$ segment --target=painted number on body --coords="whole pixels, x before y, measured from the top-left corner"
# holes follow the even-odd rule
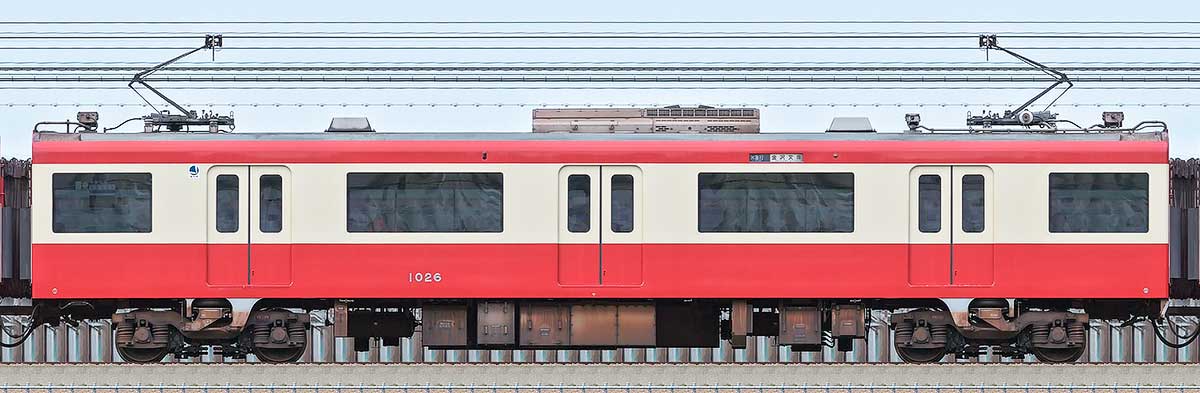
[[[434,283],[442,281],[442,276],[440,272],[410,272],[408,276],[410,283]]]

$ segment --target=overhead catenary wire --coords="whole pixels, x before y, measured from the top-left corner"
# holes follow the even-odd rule
[[[1021,62],[1011,61],[536,61],[353,61],[230,61],[218,59],[214,61],[179,61],[172,69],[179,66],[228,65],[386,65],[394,66],[405,65],[586,65],[594,66],[627,65],[689,66],[776,65],[798,66],[803,65],[851,65],[856,66],[879,65],[917,65],[921,66],[952,65],[966,66],[973,65],[986,65],[995,66],[1025,64]],[[84,61],[70,60],[48,61],[44,60],[28,61],[10,61],[0,60],[0,64],[21,65],[131,65],[140,70],[158,63],[142,61]],[[1056,66],[1077,65],[1191,65],[1200,66],[1200,61],[1061,61],[1043,63]],[[1029,70],[1028,66],[1020,68]]]
[[[1028,67],[1008,66],[806,66],[799,65],[761,66],[688,65],[684,66],[649,66],[631,65],[627,66],[581,65],[542,66],[536,65],[486,66],[459,65],[441,66],[365,65],[357,66],[333,65],[320,66],[304,65],[280,66],[237,66],[215,65],[201,66],[172,66],[167,72],[290,72],[509,72],[517,71],[612,72],[699,72],[708,71],[733,72],[950,72],[1032,72]],[[145,69],[137,66],[94,66],[38,65],[10,66],[0,65],[0,72],[133,72]],[[1056,68],[1065,72],[1191,72],[1200,71],[1200,65],[1188,66],[1069,66]]]
[[[582,61],[468,62],[302,61],[294,62],[184,62],[147,81],[166,83],[175,90],[635,90],[640,89],[669,90],[1037,90],[1033,87],[1005,85],[1048,82],[1047,78],[1016,75],[868,75],[850,74],[838,76],[778,75],[782,72],[966,72],[1028,72],[1026,67],[1003,66],[1014,62],[908,62],[894,61],[788,62],[766,61],[722,62],[586,62]],[[623,32],[517,31],[475,32],[453,31],[384,31],[230,32],[223,36],[228,39],[368,39],[372,40],[505,39],[805,39],[973,39],[979,35],[971,32],[798,32],[790,26],[803,23],[825,24],[832,21],[756,21],[749,24],[783,24],[790,31],[659,32],[641,31]],[[332,46],[313,41],[307,45],[264,45],[227,47],[222,50],[244,51],[303,50],[491,51],[500,50],[556,51],[569,50],[726,50],[737,51],[772,50],[979,50],[978,46],[788,45],[665,45],[661,43],[637,45],[435,45],[380,45]],[[1077,65],[1063,71],[1113,73],[1104,75],[1076,75],[1072,80],[1107,84],[1080,88],[1115,90],[1190,90],[1200,76],[1180,74],[1200,71],[1200,62],[1148,61],[1119,62],[1091,60],[1053,63]],[[151,62],[110,62],[67,60],[60,62],[0,62],[4,64],[41,64],[45,67],[0,66],[0,82],[38,85],[0,86],[0,90],[110,90],[102,86],[64,86],[68,83],[128,82],[127,75],[64,75],[68,72],[98,73],[139,71]],[[171,32],[42,32],[38,34],[0,33],[0,40],[84,40],[95,43],[97,39],[196,39],[196,36]],[[1147,39],[1200,38],[1200,34],[1189,31],[1168,32],[1108,31],[1105,35],[1094,32],[1005,32],[1004,38],[1125,39]],[[573,75],[359,75],[364,72],[516,72],[655,72],[653,76]],[[1027,50],[1196,50],[1200,46],[1178,45],[1133,46],[1107,45],[1046,45],[1012,49]],[[0,46],[0,50],[184,50],[193,48],[166,45],[118,45],[108,46]],[[530,22],[381,21],[385,24],[506,24]],[[766,75],[660,75],[673,72],[762,72]],[[345,72],[351,75],[263,75],[272,72]],[[315,21],[241,22],[235,24],[319,24]],[[885,24],[892,21],[836,21],[836,25]],[[64,64],[124,64],[128,67],[70,67]],[[198,72],[243,72],[255,75],[194,75]],[[45,72],[59,75],[6,75],[2,72]],[[114,28],[139,22],[97,21]],[[535,21],[531,24],[571,24],[579,21]],[[704,21],[662,21],[667,24],[709,23]],[[377,67],[333,66],[329,64],[382,65]],[[1131,75],[1138,72],[1173,73],[1169,75]],[[582,21],[584,25],[610,23],[602,21]],[[220,25],[225,22],[199,22],[187,23]],[[228,64],[260,64],[258,68]],[[744,23],[725,20],[718,25]],[[1200,22],[1180,23],[1187,28]],[[1133,64],[1155,65],[1159,67],[1139,67]],[[294,66],[268,66],[272,64],[290,64]],[[487,64],[492,66],[470,66],[465,64]],[[973,70],[965,64],[981,65]],[[294,64],[311,64],[305,69]],[[383,86],[359,86],[379,83]]]
[[[195,103],[190,105],[197,107],[248,107],[255,108],[351,107],[424,108],[437,107],[470,108],[539,107],[607,108],[618,107],[660,107],[666,105],[679,105],[679,102],[663,103],[557,103],[549,102],[533,103],[489,102],[246,102],[242,103],[229,102],[225,103]],[[923,102],[844,102],[810,102],[756,103],[752,102],[724,103],[703,102],[694,104],[721,107],[912,107],[1012,107],[1017,103]],[[119,103],[115,102],[87,103],[29,102],[0,103],[0,107],[12,108],[17,107],[150,107],[142,102]],[[1114,102],[1108,103],[1082,102],[1080,103],[1057,103],[1053,107],[1183,107],[1200,106],[1200,103],[1182,102]]]
[[[452,85],[448,86],[430,85],[413,86],[387,85],[336,86],[328,85],[297,86],[279,85],[245,86],[241,85],[229,85],[225,86],[175,86],[170,88],[176,90],[639,90],[769,90],[1041,90],[1041,87],[960,85],[946,86],[855,86],[851,85],[833,86],[792,85],[786,86],[668,86],[652,85],[608,86],[585,85],[565,86],[561,85],[543,86],[470,86]],[[126,90],[128,87],[104,86],[71,86],[33,85],[31,86],[0,86],[0,90]],[[1076,90],[1198,90],[1200,86],[1159,86],[1125,85],[1123,86],[1084,86],[1072,88]]]
[[[634,83],[736,82],[743,83],[781,83],[850,82],[854,83],[877,82],[911,83],[924,82],[1036,83],[1043,82],[1045,77],[1027,73],[999,72],[911,72],[777,72],[765,73],[743,72],[513,72],[255,72],[196,72],[192,73],[165,73],[155,76],[155,82],[224,82],[233,83],[256,82],[270,83],[315,82],[325,83],[342,82],[412,82],[435,83],[445,82],[532,83],[564,82],[603,83],[625,82]],[[1116,83],[1148,82],[1155,83],[1189,83],[1198,81],[1200,72],[1185,72],[1165,73],[1144,72],[1140,73],[1076,73],[1078,79],[1089,82]],[[127,80],[123,73],[63,73],[0,73],[0,82],[61,82],[84,83],[109,82]]]
[[[772,47],[756,46],[752,47],[740,46],[705,47],[625,46],[565,46],[551,47],[545,46],[537,47],[481,46],[354,46],[340,46],[334,47],[322,46],[304,47],[297,46],[293,47],[227,47],[219,50],[969,50],[980,50],[976,47],[848,47],[842,46],[798,47],[794,46],[782,47],[776,46]],[[195,48],[181,47],[151,47],[147,46],[127,47],[0,47],[0,50],[186,50]],[[1009,48],[1016,50],[1198,50],[1200,47],[1140,47],[1031,47]]]
[[[802,24],[825,25],[837,24],[920,25],[943,24],[1060,25],[1089,25],[1094,24],[1117,25],[1142,24],[1155,25],[1167,25],[1171,24],[1188,25],[1200,24],[1200,21],[1174,20],[1110,20],[1106,21],[1052,20],[982,20],[949,19],[945,20],[743,20],[739,21],[723,20],[488,20],[484,21],[444,20],[389,21],[301,20],[237,20],[233,21],[211,20],[132,20],[116,21],[74,20],[68,21],[56,20],[0,21],[0,25],[184,25],[195,24],[264,25],[268,24],[281,25],[304,25],[319,24],[342,25],[425,25],[556,24],[672,25],[689,24],[732,25],[741,24],[752,25],[775,24]]]
[[[326,75],[304,76],[265,76],[261,75],[233,76],[165,75],[145,78],[145,82],[266,83],[507,83],[890,83],[1036,83],[1053,82],[1052,78],[1037,76],[949,76],[945,75],[907,76],[854,75],[850,76],[785,76],[772,75],[724,76],[646,76],[636,75],[614,76],[592,75],[578,76],[566,75],[407,75],[330,76]],[[1189,83],[1200,82],[1200,76],[1123,76],[1079,76],[1071,79],[1079,83]],[[35,76],[0,76],[0,82],[16,83],[47,82],[97,83],[108,82],[127,82],[129,78],[121,75],[101,76],[39,75]]]
[[[467,78],[472,77],[500,76],[510,78],[524,77],[535,78],[563,76],[568,77],[595,77],[599,78],[618,77],[636,77],[644,79],[654,78],[671,79],[681,77],[726,77],[732,79],[756,77],[769,77],[773,79],[788,77],[802,78],[819,77],[862,78],[885,77],[928,78],[959,77],[984,77],[993,80],[1008,78],[1037,77],[1036,73],[1020,71],[976,71],[972,70],[952,71],[845,71],[835,70],[813,71],[745,71],[735,72],[716,70],[678,71],[603,70],[599,71],[552,70],[537,71],[504,70],[396,71],[331,70],[325,71],[305,70],[223,71],[198,70],[189,72],[185,71],[165,72],[158,74],[165,77],[202,79],[213,77],[236,77],[243,78],[260,77],[263,82],[278,77],[302,77],[312,79],[326,77],[333,79],[351,77],[421,77],[430,76]],[[119,78],[126,76],[128,72],[58,72],[15,71],[0,73],[0,77],[37,77],[70,80],[82,77],[96,77]],[[1144,77],[1191,77],[1200,76],[1200,72],[1177,71],[1168,73],[1153,71],[1123,72],[1081,72],[1072,74],[1082,77],[1122,78]]]
[[[686,34],[664,33],[614,34],[532,34],[369,34],[365,33],[347,34],[247,34],[227,33],[222,35],[227,39],[277,40],[297,39],[310,40],[319,39],[408,40],[523,40],[527,39],[550,40],[566,39],[573,40],[603,39],[610,40],[636,39],[640,40],[729,39],[746,40],[773,39],[821,40],[962,39],[976,38],[978,34],[968,33],[915,34],[784,34],[777,33],[747,34],[717,34],[697,32]],[[0,32],[0,40],[36,41],[41,40],[194,40],[196,35],[181,34],[169,35],[141,34],[118,34],[106,35],[93,34],[27,35],[15,35],[10,32]],[[1200,39],[1200,35],[1183,33],[1169,34],[1103,34],[1005,34],[1005,38],[1069,40],[1082,39],[1156,39]]]
[[[922,30],[918,31],[888,30],[864,31],[860,28],[854,28],[849,31],[809,30],[798,30],[790,27],[778,30],[630,30],[343,30],[241,30],[226,28],[221,30],[225,36],[244,35],[276,35],[299,36],[324,35],[421,35],[425,36],[454,35],[649,35],[679,35],[696,36],[719,35],[742,35],[757,36],[762,35],[811,36],[878,35],[907,36],[949,35],[975,37],[981,32],[977,29],[961,30]],[[198,37],[214,33],[210,30],[201,31],[163,30],[132,30],[122,28],[118,30],[62,30],[46,31],[16,30],[0,31],[4,35],[31,36],[95,35],[134,35]],[[986,29],[989,34],[1002,34],[1006,37],[1018,35],[1025,36],[1056,36],[1061,35],[1108,36],[1146,36],[1181,35],[1195,36],[1200,33],[1186,30],[1168,30],[1146,31],[1126,30],[1116,31],[1078,30],[1035,31],[1025,30]]]

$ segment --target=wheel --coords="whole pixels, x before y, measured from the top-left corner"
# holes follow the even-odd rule
[[[1040,338],[1046,342],[1055,343],[1078,343],[1077,347],[1057,348],[1049,348],[1033,345],[1028,349],[1039,361],[1049,363],[1061,363],[1072,362],[1080,358],[1087,350],[1088,342],[1085,324],[1074,323],[1064,327],[1060,326],[1053,327],[1041,326],[1031,327],[1030,332],[1034,337]]]
[[[162,361],[168,353],[168,348],[164,347],[160,348],[131,348],[117,346],[116,351],[123,360],[133,363],[154,363]]]
[[[932,363],[940,361],[945,356],[946,350],[944,347],[936,348],[911,348],[895,347],[897,354],[904,362],[915,363]]]
[[[1031,351],[1039,361],[1050,363],[1062,363],[1073,362],[1080,358],[1086,349],[1086,346],[1075,348],[1046,348],[1032,347]]]
[[[304,353],[306,347],[286,348],[265,348],[255,347],[252,351],[260,361],[268,363],[287,363],[294,362],[300,359]]]
[[[257,311],[258,315],[269,321],[275,321],[265,324],[250,325],[243,335],[243,345],[250,348],[252,353],[256,355],[260,361],[268,363],[283,363],[294,362],[300,359],[306,350],[308,326],[302,322],[293,321],[297,317],[292,312],[281,308],[272,308]]]

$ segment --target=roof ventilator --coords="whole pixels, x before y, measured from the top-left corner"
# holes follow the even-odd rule
[[[533,132],[538,133],[559,132],[582,133],[723,133],[727,134],[758,133],[760,128],[759,117],[759,110],[754,108],[716,108],[707,106],[687,107],[675,105],[661,108],[570,108],[533,109]]]
[[[876,131],[867,117],[835,117],[832,121],[826,132],[848,132],[871,133]]]
[[[373,132],[375,131],[370,124],[367,117],[333,117],[329,126],[324,132]]]

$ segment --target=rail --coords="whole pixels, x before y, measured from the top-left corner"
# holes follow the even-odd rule
[[[800,389],[811,392],[818,392],[851,389],[870,389],[881,392],[909,390],[913,387],[933,389],[963,389],[978,390],[1001,389],[1009,390],[1020,389],[1044,389],[1059,390],[1089,388],[1101,388],[1114,390],[1133,389],[1200,389],[1200,384],[1178,385],[1050,385],[1024,384],[1002,385],[939,384],[929,385],[827,385],[655,385],[648,385],[269,385],[257,386],[235,385],[140,385],[132,388],[149,390],[164,389],[259,389],[278,390],[327,388],[336,389],[436,389],[503,390],[540,389],[588,390],[595,389],[614,391],[651,388],[656,389],[691,391],[716,388],[727,389]],[[118,387],[123,385],[0,385],[4,388],[41,388],[52,387],[57,389]]]
[[[0,385],[0,392],[16,391],[29,392],[51,391],[92,392],[98,393],[112,390],[142,392],[259,392],[284,393],[315,392],[329,390],[369,393],[380,392],[414,392],[429,393],[452,392],[491,393],[526,392],[530,391],[566,393],[584,392],[623,393],[648,392],[697,393],[733,392],[764,393],[788,392],[809,393],[840,393],[866,391],[873,393],[891,393],[927,391],[965,393],[988,392],[1058,393],[1063,392],[1184,392],[1200,389],[1200,385],[964,385],[912,385],[908,386],[886,385],[460,385],[267,385],[257,386],[235,385],[16,385],[9,386]]]
[[[732,349],[726,343],[716,348],[634,348],[599,350],[457,350],[425,349],[422,344],[422,334],[418,331],[413,337],[401,339],[399,346],[384,346],[380,340],[371,340],[367,352],[354,352],[353,338],[334,338],[332,328],[319,322],[309,330],[309,347],[299,362],[305,363],[462,364],[706,364],[796,364],[865,363],[888,364],[901,362],[891,349],[893,333],[886,325],[873,323],[869,326],[868,341],[857,340],[853,351],[838,352],[826,347],[822,352],[792,352],[788,346],[777,345],[773,337],[753,337],[746,349]],[[43,326],[36,328],[27,342],[17,347],[0,350],[0,363],[113,363],[122,361],[114,355],[111,325],[106,321],[92,321],[73,327],[64,324],[57,327]],[[1165,345],[1156,339],[1152,325],[1144,323],[1123,327],[1116,323],[1093,321],[1089,333],[1089,350],[1078,363],[1200,363],[1200,339],[1179,350]],[[976,357],[946,356],[943,363],[1036,363],[1032,355],[1022,359],[1003,359],[998,354],[986,353]],[[211,351],[198,357],[184,358],[167,357],[166,363],[256,363],[256,358],[232,359]],[[15,334],[23,332],[19,318],[7,318],[2,322],[5,329]],[[1179,332],[1165,331],[1170,338],[1189,335],[1197,326],[1181,324]],[[314,320],[323,321],[323,313],[314,313]],[[887,317],[877,310],[877,318]]]

